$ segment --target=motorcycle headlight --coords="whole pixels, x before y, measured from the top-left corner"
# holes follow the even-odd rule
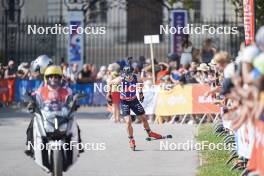
[[[48,133],[51,132],[49,133],[54,132],[55,129],[53,124],[48,121],[44,121],[44,127],[47,133],[48,131]]]

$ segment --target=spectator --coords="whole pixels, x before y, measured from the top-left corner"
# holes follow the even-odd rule
[[[101,81],[106,81],[107,79],[107,70],[106,66],[101,66],[99,72],[97,74],[96,80]]]
[[[194,50],[193,48],[192,57],[192,61],[196,63],[201,63],[201,53],[200,49],[195,48]]]
[[[214,60],[216,63],[216,68],[220,70],[220,71],[224,71],[225,68],[231,61],[229,54],[226,52],[222,51],[218,53],[214,56]]]
[[[180,76],[181,76],[176,67],[172,67],[171,70],[170,74],[170,78],[171,82],[175,84],[179,83]]]
[[[207,64],[210,63],[216,52],[216,50],[213,46],[213,41],[210,39],[206,39],[203,43],[202,51],[201,52],[202,62]]]
[[[5,79],[15,79],[16,77],[16,73],[15,62],[12,60],[11,59],[8,63],[7,69],[5,71]]]
[[[67,79],[68,81],[67,77],[68,79],[69,68],[68,63],[63,63],[61,64],[63,75],[63,77]]]
[[[121,122],[120,117],[120,93],[118,89],[118,85],[116,84],[112,84],[111,86],[111,90],[108,94],[107,97],[111,97],[112,99],[112,111],[113,115],[111,119],[115,119],[114,120],[115,123],[119,123]],[[113,63],[108,66],[108,69],[107,76],[108,74],[107,81],[108,84],[109,86],[111,81],[119,76],[119,72],[118,74],[119,68],[120,68],[118,64]]]
[[[138,68],[139,66],[139,70],[141,73],[141,70],[145,67],[146,63],[146,58],[144,56],[140,56],[139,59]]]
[[[137,74],[137,78],[140,79],[141,71],[139,64],[136,62],[135,61],[132,65],[133,71],[136,76]]]
[[[89,64],[85,64],[84,63],[83,68],[78,74],[77,83],[89,83],[94,82],[94,78],[92,74],[92,66]]]
[[[76,83],[78,74],[78,64],[74,63],[73,65],[72,63],[70,67],[68,64],[69,63],[63,63],[62,65],[63,75],[65,79],[66,80],[71,83]]]
[[[25,62],[24,62],[20,64],[18,68],[17,75],[18,78],[21,79],[28,79],[30,75],[29,64]]]
[[[161,62],[160,64],[159,62],[160,70],[157,74],[156,80],[156,84],[160,84],[160,83],[164,82],[164,76],[165,78],[168,74],[169,76],[169,67],[167,63],[163,62]]]
[[[189,64],[190,65],[192,61],[192,48],[193,50],[192,44],[189,40],[189,39],[188,35],[187,35],[182,44],[182,52],[181,56],[180,63],[182,66]]]
[[[70,79],[72,83],[76,83],[77,82],[78,72],[78,64],[74,63],[75,64],[72,64],[70,76]]]
[[[4,79],[5,72],[4,65],[3,67],[2,63],[0,63],[0,79]]]
[[[198,68],[198,65],[200,65],[196,62],[192,62],[190,67],[188,71],[187,72],[186,74],[185,72],[185,80],[187,84],[191,84],[198,83],[197,79],[196,81],[196,76]]]
[[[204,84],[209,83],[208,73],[210,68],[206,63],[201,63],[197,69],[199,71],[197,75],[197,79],[196,79],[200,84]]]

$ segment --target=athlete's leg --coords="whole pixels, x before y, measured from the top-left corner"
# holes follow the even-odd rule
[[[124,117],[124,118],[126,122],[127,126],[127,132],[129,137],[133,137],[133,130],[131,116],[129,115],[127,116]]]
[[[145,130],[150,129],[150,127],[145,114],[139,116],[143,124],[144,129],[147,129]]]
[[[130,148],[133,150],[135,150],[136,145],[135,142],[133,135],[133,133],[132,120],[130,115],[129,115],[125,117],[124,116],[127,126],[127,130],[129,141]]]
[[[126,101],[122,100],[121,102],[121,106],[122,114],[123,115],[127,125],[127,130],[129,141],[130,148],[133,150],[135,150],[136,144],[135,146],[135,141],[133,136],[133,132],[132,121],[130,114],[130,108],[131,102]]]

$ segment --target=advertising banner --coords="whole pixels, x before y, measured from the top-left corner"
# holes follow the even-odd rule
[[[220,111],[220,107],[213,104],[213,100],[210,96],[208,97],[204,97],[203,95],[210,90],[210,87],[207,85],[193,85],[192,88],[193,106],[193,114],[200,114],[215,113],[219,113]]]
[[[238,154],[239,156],[243,156],[245,158],[250,159],[251,154],[254,142],[254,127],[250,121],[249,121],[245,123],[237,130],[237,148]]]
[[[187,10],[173,10],[171,13],[171,27],[180,28],[182,28],[181,29],[187,25],[187,21],[188,15]],[[171,52],[173,52],[177,54],[179,57],[181,54],[182,49],[181,46],[182,42],[184,38],[184,36],[183,31],[178,31],[174,34],[171,34]]]
[[[220,107],[217,106],[213,104],[213,100],[210,98],[205,98],[203,95],[211,88],[207,85],[200,85],[195,85],[176,86],[172,89],[168,91],[162,91],[158,92],[156,108],[156,115],[163,116],[168,116],[186,114],[201,114],[220,113]]]
[[[178,114],[192,114],[192,87],[191,85],[187,85],[183,87],[181,86],[176,86],[172,89],[168,91],[162,91],[158,92],[157,102],[156,107],[156,115],[163,116],[172,116]]]
[[[244,14],[244,22],[245,40],[245,44],[248,45],[252,44],[254,42],[255,34],[255,19],[254,4],[254,0],[243,0]]]
[[[69,15],[68,20],[69,29],[70,29],[68,41],[68,63],[71,64],[75,63],[78,64],[79,68],[80,69],[81,69],[83,64],[84,50],[84,32],[82,31],[84,28],[84,20],[83,11],[68,11]]]

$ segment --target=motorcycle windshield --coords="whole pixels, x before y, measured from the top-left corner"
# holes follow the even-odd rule
[[[52,119],[56,118],[54,117],[61,118],[67,118],[67,117],[69,113],[69,111],[65,104],[62,103],[58,101],[51,101],[53,102],[49,102],[43,103],[42,109],[41,107],[42,114],[46,120],[47,119],[48,121],[52,121]]]

